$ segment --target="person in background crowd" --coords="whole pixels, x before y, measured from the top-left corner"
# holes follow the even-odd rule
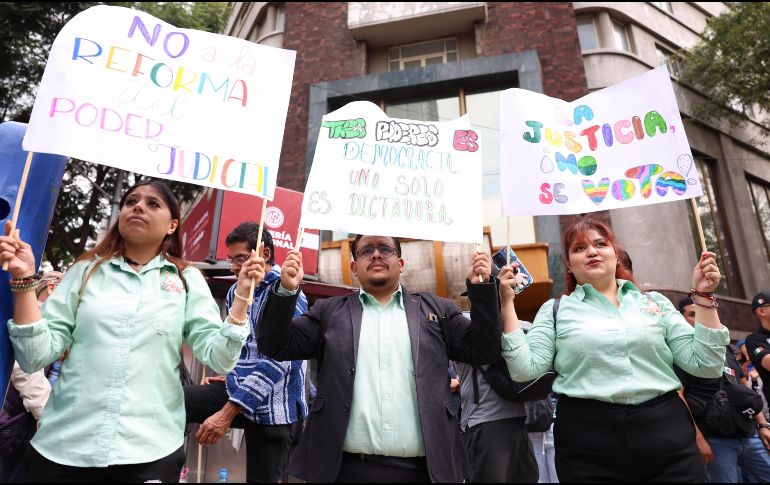
[[[196,435],[197,442],[206,445],[214,445],[231,426],[245,429],[246,446],[246,482],[278,482],[282,474],[282,466],[287,456],[296,429],[307,415],[304,380],[307,366],[302,360],[280,362],[269,358],[261,353],[256,340],[257,320],[271,284],[280,279],[280,267],[274,264],[274,247],[271,235],[264,227],[262,238],[262,256],[270,268],[260,283],[255,286],[252,303],[247,310],[250,333],[235,369],[225,376],[207,378],[207,385],[185,386],[185,402],[188,422],[202,423]],[[242,266],[257,248],[259,225],[253,222],[245,222],[236,227],[225,239],[232,272],[238,276]],[[246,300],[248,292],[239,294],[237,282],[228,291],[225,302],[227,312],[236,300]],[[294,317],[307,311],[307,300],[301,292],[294,310]]]
[[[184,339],[201,362],[218,372],[227,374],[234,366],[250,330],[243,327],[247,320],[245,302],[236,301],[224,322],[202,274],[181,259],[180,208],[169,188],[162,182],[144,179],[126,191],[119,204],[119,217],[102,242],[76,260],[41,310],[35,297],[35,259],[30,246],[10,231],[10,220],[6,225],[6,235],[0,238],[0,264],[8,263],[15,300],[13,318],[7,323],[16,358],[25,372],[37,371],[58,358],[67,348],[71,349],[27,455],[27,474],[30,481],[93,482],[177,482],[185,459],[182,445],[185,422],[183,393],[179,375],[180,348]],[[239,275],[239,286],[244,293],[256,274],[257,261],[248,261]]]
[[[523,403],[513,402],[498,395],[487,382],[481,370],[467,364],[457,363],[456,367],[460,378],[461,413],[460,424],[464,446],[470,463],[471,473],[470,481],[474,483],[535,483],[538,479],[538,463],[525,427],[526,413]]]
[[[770,429],[764,426],[768,423],[763,413],[758,413],[754,418],[755,429],[748,432],[727,433],[709,425],[705,418],[705,406],[721,388],[722,378],[703,378],[692,376],[674,364],[674,370],[682,384],[684,397],[691,411],[696,425],[698,446],[704,459],[707,483],[736,483],[740,481],[741,475],[746,476],[751,482],[770,482],[770,458],[767,447],[770,442]],[[745,381],[745,377],[732,347],[727,345],[725,356],[725,367],[742,385]],[[697,309],[691,298],[687,297],[678,302],[680,311],[688,322],[694,326],[696,321],[691,315]]]
[[[770,403],[770,385],[764,385],[765,382],[770,382],[770,291],[764,291],[756,294],[752,300],[751,308],[759,324],[759,329],[746,337],[745,345],[748,356],[763,383],[762,390],[766,403]]]
[[[11,375],[11,379],[0,416],[0,483],[22,483],[28,481],[24,469],[25,464],[23,457],[35,432],[51,391],[51,385],[42,370],[32,373],[27,373],[22,370],[17,362],[14,362]]]
[[[567,296],[561,297],[556,322],[553,317],[554,300],[547,301],[538,312],[531,330],[525,335],[519,327],[511,285],[514,275],[512,267],[504,267],[499,276],[504,330],[502,355],[514,380],[525,381],[541,375],[552,366],[558,375],[552,389],[559,395],[557,420],[554,427],[557,473],[561,481],[682,481],[703,482],[705,474],[694,437],[694,430],[687,407],[677,394],[680,384],[672,368],[673,362],[694,375],[715,378],[721,376],[725,345],[729,342],[728,330],[720,323],[713,292],[721,278],[712,253],[703,252],[693,271],[693,297],[698,304],[695,329],[691,327],[664,296],[654,293],[643,294],[634,283],[632,274],[619,263],[616,249],[618,245],[610,228],[601,222],[585,219],[572,224],[564,233]]]
[[[457,419],[458,410],[451,397],[448,370],[450,360],[480,365],[499,359],[500,347],[499,305],[494,281],[490,281],[491,263],[489,254],[475,253],[467,275],[472,318],[468,321],[452,301],[409,291],[398,282],[404,266],[399,239],[393,237],[358,235],[351,244],[351,269],[361,283],[361,291],[347,296],[319,300],[305,315],[291,319],[298,289],[303,276],[301,252],[289,251],[281,271],[281,280],[272,286],[258,326],[258,344],[265,354],[277,360],[318,358],[318,390],[307,426],[290,466],[292,475],[308,481],[336,482],[462,482],[468,462],[461,441]]]
[[[56,271],[51,271],[44,274],[40,280],[36,289],[36,295],[38,300],[41,304],[46,301],[48,297],[52,294],[64,275],[64,273]]]
[[[555,449],[553,431],[553,423],[546,432],[530,432],[528,433],[533,446],[538,467],[539,474],[538,483],[559,483],[555,465]],[[555,419],[557,407],[557,396],[552,392],[548,398],[551,404],[553,411],[554,420]]]

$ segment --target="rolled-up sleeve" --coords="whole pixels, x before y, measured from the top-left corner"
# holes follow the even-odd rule
[[[717,378],[721,376],[723,371],[725,355],[725,346],[729,344],[729,330],[723,325],[717,329],[709,328],[696,321],[694,328],[690,326],[681,314],[668,299],[657,293],[650,293],[663,313],[662,317],[666,328],[666,342],[672,352],[675,364],[685,371],[697,377],[706,378]]]
[[[185,270],[184,276],[188,286],[187,301],[185,308],[185,339],[190,346],[194,354],[202,363],[218,373],[225,374],[234,368],[239,358],[241,349],[245,343],[250,331],[248,327],[232,324],[221,319],[220,312],[203,277],[197,269],[191,268]]]
[[[519,382],[530,380],[540,376],[552,367],[555,353],[555,331],[553,323],[553,300],[549,300],[541,307],[529,332],[525,335],[521,328],[502,336],[502,355],[506,363],[510,375],[513,380]]]

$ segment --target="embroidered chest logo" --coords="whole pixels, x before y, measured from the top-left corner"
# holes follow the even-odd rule
[[[183,293],[183,284],[178,276],[167,271],[164,275],[164,279],[161,284],[161,289],[168,292]]]
[[[661,310],[656,306],[647,306],[649,307],[644,307],[640,308],[640,312],[646,314],[650,315],[654,315],[661,314]]]
[[[764,351],[765,350],[764,347],[759,346],[754,350],[754,354],[757,355]]]

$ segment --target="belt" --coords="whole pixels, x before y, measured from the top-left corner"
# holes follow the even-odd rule
[[[352,460],[358,460],[365,461],[391,467],[402,468],[416,470],[425,470],[427,467],[425,457],[397,457],[380,455],[376,455],[353,453],[343,452],[343,457]]]

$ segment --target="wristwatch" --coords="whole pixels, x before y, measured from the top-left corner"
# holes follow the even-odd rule
[[[770,429],[770,423],[756,423],[757,429],[763,428],[768,429]]]

